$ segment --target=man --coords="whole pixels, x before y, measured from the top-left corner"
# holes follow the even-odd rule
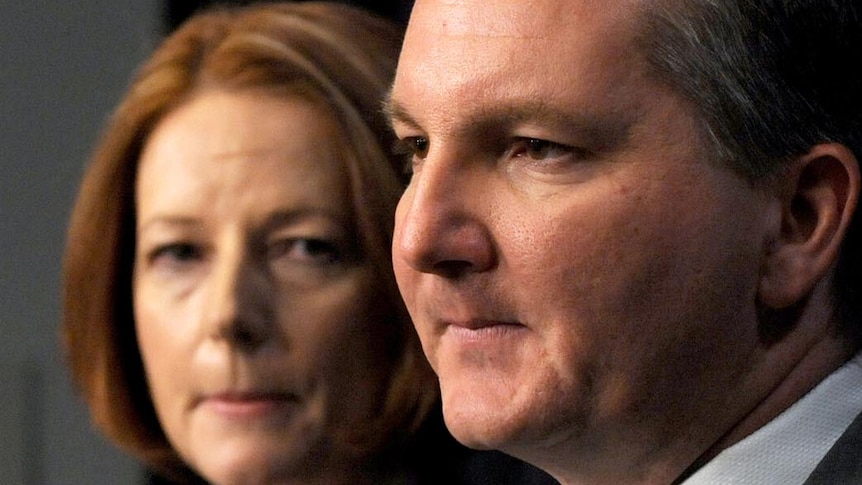
[[[418,0],[413,10],[387,110],[398,137],[410,151],[413,176],[397,210],[393,260],[398,282],[431,364],[440,377],[446,423],[457,439],[472,447],[498,449],[541,467],[565,484],[862,483],[862,451],[846,443],[861,439],[852,422],[862,409],[862,366],[858,357],[860,260],[857,249],[862,84],[858,73],[862,16],[855,0],[721,0],[535,0]]]

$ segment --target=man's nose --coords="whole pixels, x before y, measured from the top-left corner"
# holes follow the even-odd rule
[[[393,256],[400,259],[416,271],[457,279],[471,273],[486,271],[497,264],[493,241],[487,225],[488,208],[487,192],[481,188],[485,176],[480,169],[456,162],[455,158],[433,157],[429,155],[422,165],[421,172],[416,174],[399,202],[396,217]]]
[[[253,352],[266,343],[273,335],[274,325],[269,292],[263,272],[248,256],[239,251],[231,251],[216,257],[210,276],[208,296],[204,313],[206,330],[212,339],[223,341],[229,345],[245,352]]]

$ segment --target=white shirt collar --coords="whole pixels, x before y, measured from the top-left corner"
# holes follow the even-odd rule
[[[845,430],[862,410],[862,352],[830,375],[805,396],[760,429],[722,452],[682,483],[686,485],[742,484],[747,485],[787,485],[802,484]]]

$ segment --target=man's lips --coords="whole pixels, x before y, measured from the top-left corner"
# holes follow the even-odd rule
[[[523,327],[523,324],[516,322],[499,320],[485,319],[467,319],[469,320],[448,321],[445,325],[469,330],[478,330],[496,327]]]
[[[486,341],[490,342],[496,339],[513,337],[522,333],[527,327],[521,323],[501,320],[483,319],[471,319],[469,320],[452,321],[445,323],[444,329],[444,333],[447,333],[463,342],[477,342]]]

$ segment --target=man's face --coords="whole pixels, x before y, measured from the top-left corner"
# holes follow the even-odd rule
[[[768,199],[744,180],[710,162],[690,106],[650,78],[632,42],[635,29],[631,2],[538,0],[534,2],[418,0],[412,15],[389,105],[397,136],[413,150],[413,178],[398,207],[393,251],[396,276],[430,362],[440,377],[446,422],[458,440],[475,447],[497,448],[539,464],[555,455],[584,458],[586,468],[611,457],[645,461],[666,448],[678,448],[680,436],[705,446],[715,441],[743,406],[737,401],[759,354],[755,303],[762,253],[767,245],[764,215]]]

